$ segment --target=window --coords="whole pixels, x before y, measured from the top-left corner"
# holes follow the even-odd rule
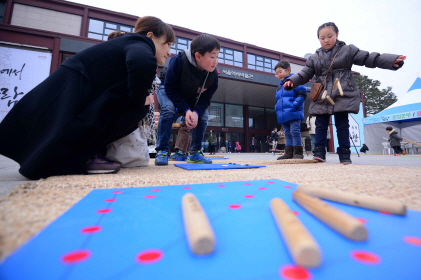
[[[219,54],[219,63],[225,63],[223,64],[233,65],[241,67],[243,67],[243,52],[221,47]]]
[[[108,39],[108,35],[112,32],[118,30],[122,32],[133,32],[133,27],[129,26],[123,25],[116,23],[107,22],[99,20],[93,19],[89,19],[88,36],[88,38],[91,38],[105,41]]]
[[[243,117],[243,106],[241,105],[237,105],[225,104],[225,114],[226,126],[229,127],[236,127],[243,128],[243,122],[244,124]]]
[[[2,23],[5,9],[6,1],[4,0],[0,0],[0,23]]]
[[[280,61],[274,59],[247,53],[248,64],[248,68],[271,73],[275,73],[274,69],[275,65]]]
[[[176,41],[171,47],[171,53],[176,54],[177,54],[181,51],[190,48],[191,42],[192,40],[184,38],[178,37],[177,36]]]
[[[224,116],[225,118],[224,109],[224,104],[212,102],[208,108],[209,113],[208,122],[208,126],[216,126],[220,127],[224,126]]]
[[[260,129],[267,129],[265,119],[265,108],[255,107],[251,107],[250,105],[249,110],[249,128]]]

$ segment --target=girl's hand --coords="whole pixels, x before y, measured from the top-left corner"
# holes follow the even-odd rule
[[[284,88],[289,87],[293,87],[293,85],[292,81],[286,81],[288,82],[284,83]]]
[[[153,95],[150,94],[150,95],[146,97],[145,104],[146,105],[144,106],[149,105],[154,103],[154,99]]]
[[[394,62],[393,66],[395,67],[399,67],[399,65],[397,63],[402,61],[406,59],[406,56],[399,56]]]

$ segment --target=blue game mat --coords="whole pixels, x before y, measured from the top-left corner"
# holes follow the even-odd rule
[[[241,169],[256,168],[265,167],[267,166],[261,165],[257,165],[237,164],[228,163],[226,164],[218,164],[212,163],[214,164],[174,164],[175,166],[188,170],[208,170],[229,169]]]
[[[61,216],[45,228],[0,264],[0,280],[17,279],[74,279],[79,280],[90,279],[166,279],[221,280],[225,279],[246,280],[290,280],[294,279],[309,280],[362,280],[385,279],[419,280],[421,273],[421,211],[408,211],[407,216],[398,216],[332,202],[327,203],[344,211],[365,223],[369,233],[369,239],[364,242],[354,242],[342,236],[310,214],[293,201],[292,193],[296,188],[296,184],[274,179],[244,181],[131,188],[93,190]],[[319,268],[305,269],[294,265],[270,210],[270,200],[277,196],[285,202],[307,228],[319,245],[322,253],[322,264]],[[191,253],[185,235],[181,206],[181,199],[185,193],[193,193],[200,202],[212,226],[216,240],[215,252],[207,256],[197,256]]]

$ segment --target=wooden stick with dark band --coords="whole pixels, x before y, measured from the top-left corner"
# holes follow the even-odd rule
[[[348,214],[330,205],[315,197],[313,197],[301,191],[298,190],[293,192],[293,199],[305,209],[313,215],[332,228],[346,237],[352,240],[357,241],[363,241],[367,240],[368,236],[367,230],[363,224],[359,221]]]
[[[286,204],[279,198],[273,198],[270,203],[270,207],[278,227],[284,239],[290,253],[295,263],[300,266],[307,267],[316,267],[320,265],[321,261],[321,255],[319,247],[315,240],[296,216],[292,212]]]
[[[336,88],[337,86],[340,93],[341,96],[345,96],[344,95],[340,82],[338,78],[336,78],[333,86],[333,90],[337,89]]]
[[[209,221],[200,203],[192,193],[188,193],[183,196],[182,201],[182,208],[184,224],[187,237],[190,248],[194,254],[199,255],[204,255],[212,253],[214,249],[215,245],[215,237]]]
[[[400,201],[383,198],[372,196],[352,193],[336,190],[330,190],[317,187],[309,185],[301,185],[297,187],[297,190],[301,191],[313,196],[332,201],[355,206],[378,211],[383,211],[398,215],[406,215],[406,205]]]

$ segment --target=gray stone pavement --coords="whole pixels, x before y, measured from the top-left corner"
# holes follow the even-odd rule
[[[356,153],[353,153],[351,157],[353,164],[364,165],[400,166],[421,167],[421,155],[392,156],[388,155],[368,155],[361,154],[359,158]],[[19,164],[12,160],[1,155],[0,156],[0,197],[6,194],[16,186],[22,183],[30,181],[19,173]],[[274,155],[270,153],[218,153],[215,155],[227,158],[227,163],[231,159],[269,160],[276,160],[279,154]],[[327,162],[332,163],[339,163],[338,154],[327,154]],[[310,152],[308,155],[304,154],[306,159],[312,159],[312,155]]]

